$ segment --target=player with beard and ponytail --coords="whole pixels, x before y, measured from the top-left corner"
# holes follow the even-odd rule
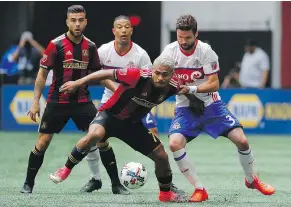
[[[71,94],[64,94],[59,92],[60,86],[67,82],[76,80],[86,76],[92,71],[100,70],[101,68],[97,49],[95,43],[91,41],[82,34],[87,24],[86,13],[85,9],[80,5],[73,5],[68,8],[66,23],[68,27],[68,32],[56,38],[50,42],[44,53],[43,57],[40,62],[40,68],[35,83],[33,102],[28,114],[32,120],[36,122],[36,117],[40,112],[40,106],[39,102],[49,71],[53,69],[53,79],[49,90],[46,107],[39,126],[39,134],[36,144],[29,157],[26,179],[21,191],[23,193],[32,193],[36,175],[43,162],[45,152],[49,145],[53,137],[54,133],[59,133],[67,123],[70,118],[72,119],[79,130],[86,131],[97,113],[97,109],[90,99],[90,94],[88,90],[88,85],[84,85]],[[111,81],[107,80],[101,83],[114,90],[110,85]]]

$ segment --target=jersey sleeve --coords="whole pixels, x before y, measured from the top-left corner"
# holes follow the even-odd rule
[[[205,54],[205,59],[203,66],[204,74],[206,75],[210,75],[216,73],[220,70],[219,66],[218,57],[216,53],[212,50],[210,45]]]
[[[150,58],[147,52],[144,52],[140,59],[140,61],[138,67],[144,69],[152,69],[152,63]]]
[[[141,72],[142,70],[134,68],[130,68],[126,69],[115,69],[114,72],[114,78],[116,82],[126,84],[124,85],[129,85],[133,87],[137,84],[141,77]]]
[[[40,61],[40,67],[45,69],[49,70],[53,69],[54,66],[57,53],[56,45],[51,41],[44,52],[44,53]]]
[[[172,87],[172,94],[170,95],[174,95],[178,94],[179,90],[180,92],[181,86],[182,85],[183,85],[182,81],[181,80],[177,75],[178,74],[174,74],[171,80],[170,79],[170,83],[169,83]]]
[[[89,65],[88,69],[92,71],[97,71],[101,69],[101,65],[100,61],[99,56],[96,45],[94,43],[94,46],[92,48],[92,54],[89,61]]]

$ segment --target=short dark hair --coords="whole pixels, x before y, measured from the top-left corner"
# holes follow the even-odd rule
[[[176,30],[181,29],[179,30],[185,31],[192,30],[194,34],[197,32],[197,23],[196,18],[191,15],[182,15],[177,19],[176,26]]]
[[[258,46],[258,42],[254,39],[248,39],[246,42],[246,46]]]
[[[86,12],[83,6],[81,5],[73,5],[69,7],[68,6],[67,13],[67,14],[72,13],[85,13],[86,15]]]
[[[122,19],[130,21],[130,18],[128,16],[124,15],[120,15],[116,17],[115,16],[114,23],[117,21]]]

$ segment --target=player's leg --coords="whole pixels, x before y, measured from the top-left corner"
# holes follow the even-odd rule
[[[214,138],[216,138],[221,135],[229,138],[236,146],[238,150],[239,159],[242,167],[245,174],[246,182],[247,187],[254,188],[258,189],[261,192],[266,195],[270,195],[274,193],[275,189],[269,185],[264,184],[258,180],[259,179],[255,176],[254,165],[254,158],[250,147],[247,139],[243,131],[242,126],[239,122],[233,115],[226,107],[222,101],[218,101],[213,103],[209,106],[205,108],[203,120],[205,124],[203,130],[207,133]]]
[[[130,193],[121,183],[119,178],[117,164],[114,152],[107,139],[106,141],[98,142],[97,145],[99,149],[101,157],[101,160],[110,178],[112,186],[112,193],[114,194],[129,195]]]
[[[91,172],[91,179],[81,188],[80,192],[84,193],[87,192],[94,192],[92,191],[101,189],[102,185],[101,177],[100,172],[100,156],[98,147],[96,145],[92,147],[86,157],[85,157],[87,161],[89,168]]]
[[[157,123],[154,116],[150,111],[142,120],[143,125],[149,130],[149,132],[157,137],[159,137],[158,126],[157,128]],[[175,186],[172,182],[171,187],[171,191],[175,192],[176,193],[181,194],[186,193]]]
[[[238,150],[239,160],[245,174],[245,184],[248,188],[255,189],[256,189],[265,195],[270,195],[274,194],[275,190],[275,188],[268,184],[266,184],[259,180],[259,178],[255,175],[254,168],[254,158],[250,147],[247,139],[242,129],[243,128],[233,128],[226,136],[237,146]]]
[[[204,201],[208,199],[208,195],[206,191],[197,174],[196,169],[193,163],[187,153],[185,148],[186,144],[194,138],[198,136],[200,132],[199,120],[188,107],[184,107],[182,108],[177,108],[176,111],[175,117],[170,127],[169,136],[169,147],[173,154],[174,159],[180,170],[188,181],[188,182],[194,186],[195,190],[191,197],[189,201],[192,202],[200,202]]]
[[[170,190],[172,182],[172,173],[169,162],[167,154],[162,144],[159,139],[155,135],[151,133],[145,128],[141,122],[137,123],[133,123],[123,124],[123,128],[129,128],[132,130],[125,130],[119,134],[118,138],[125,142],[135,150],[146,156],[147,156],[155,162],[155,172],[158,182],[160,190],[159,199],[161,201],[167,202],[172,201],[176,201],[178,198],[178,196]]]
[[[65,125],[69,119],[68,114],[65,108],[59,105],[47,105],[43,115],[41,119],[41,122],[39,126],[39,133],[38,138],[36,144],[31,152],[29,157],[26,177],[25,182],[21,190],[22,193],[32,193],[33,187],[35,182],[35,178],[39,170],[42,165],[44,159],[44,155],[53,137],[53,133],[59,133]]]
[[[92,178],[87,182],[81,190],[81,192],[91,192],[100,189],[102,184],[100,174],[100,157],[103,164],[111,180],[112,186],[112,192],[115,194],[121,194],[128,195],[129,193],[125,187],[121,185],[118,174],[117,164],[114,152],[108,141],[103,142],[98,142],[96,146],[92,147],[86,158],[87,161],[92,174]],[[74,108],[74,112],[72,117],[75,123],[80,130],[86,130],[91,122],[94,118],[97,112],[97,110],[94,104],[91,102],[80,106],[78,110]]]
[[[66,160],[65,166],[59,169],[54,173],[51,174],[50,177],[51,180],[56,183],[62,182],[64,180],[68,177],[73,167],[79,163],[88,153],[92,147],[96,144],[96,142],[100,141],[106,136],[107,138],[107,134],[106,131],[110,132],[110,126],[108,129],[109,123],[111,124],[110,118],[108,116],[106,112],[98,112],[96,116],[89,127],[88,134],[83,137],[79,140],[68,157],[67,162]]]

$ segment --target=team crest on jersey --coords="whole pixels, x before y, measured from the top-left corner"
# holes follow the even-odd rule
[[[44,54],[41,60],[41,62],[46,62],[47,60],[47,56],[48,55]]]
[[[88,50],[82,50],[82,55],[84,56],[88,56]]]
[[[135,66],[133,61],[131,61],[125,66],[128,68],[134,68]]]
[[[201,66],[201,65],[200,61],[197,59],[196,58],[193,64],[193,67],[196,68],[202,67]]]
[[[218,65],[217,66],[217,62],[215,61],[211,62],[210,62],[212,69],[212,70],[216,70]]]
[[[180,129],[181,127],[180,123],[177,122],[173,124],[175,125],[172,126],[173,129]]]
[[[124,77],[127,73],[127,69],[119,69],[119,73],[120,75],[124,75]]]

